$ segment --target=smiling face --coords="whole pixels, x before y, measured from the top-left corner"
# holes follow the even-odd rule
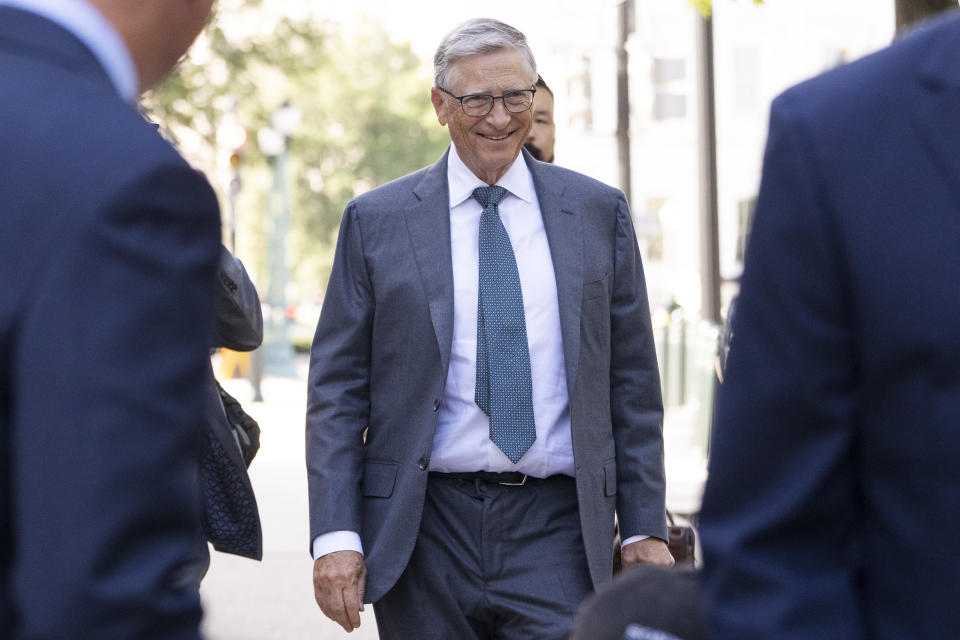
[[[533,116],[531,109],[516,114],[507,111],[502,100],[496,100],[490,113],[483,117],[473,117],[464,113],[458,100],[445,94],[436,87],[432,89],[431,98],[441,125],[448,126],[451,138],[461,159],[481,180],[491,185],[504,175],[519,154],[532,126]],[[443,88],[458,96],[477,93],[498,96],[515,90],[532,88],[536,78],[521,52],[515,49],[506,49],[488,53],[469,56],[456,62],[451,68],[451,86]]]

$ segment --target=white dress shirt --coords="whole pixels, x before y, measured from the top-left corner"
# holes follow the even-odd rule
[[[54,2],[47,0],[0,0],[0,4],[31,12],[58,24],[79,39],[93,54],[106,72],[121,98],[131,104],[135,104],[138,94],[139,77],[131,55],[123,39],[108,20],[92,5],[82,0],[58,0]]]

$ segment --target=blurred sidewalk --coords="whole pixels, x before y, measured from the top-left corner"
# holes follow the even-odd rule
[[[201,593],[205,609],[204,632],[207,640],[330,640],[344,638],[355,640],[374,640],[378,638],[372,608],[367,606],[360,629],[348,634],[324,616],[313,600],[312,563],[308,551],[309,528],[304,444],[307,356],[297,355],[295,378],[265,377],[262,383],[263,403],[253,403],[250,382],[241,378],[220,380],[224,387],[241,402],[245,410],[259,422],[261,429],[261,448],[249,470],[257,498],[264,534],[264,553],[262,563],[211,550],[211,567],[202,584]]]

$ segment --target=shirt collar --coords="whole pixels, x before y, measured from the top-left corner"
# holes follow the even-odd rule
[[[132,57],[124,41],[108,20],[93,6],[84,0],[58,0],[54,3],[47,0],[0,0],[0,5],[5,5],[30,12],[45,18],[61,26],[80,40],[94,55],[106,72],[121,98],[133,105],[137,99],[139,79]]]
[[[472,193],[475,188],[488,185],[478,178],[464,163],[457,153],[455,145],[450,143],[448,159],[448,183],[451,208],[455,207],[472,197]],[[528,203],[533,203],[532,182],[528,167],[520,153],[506,173],[498,180],[496,184],[505,188],[511,194]]]

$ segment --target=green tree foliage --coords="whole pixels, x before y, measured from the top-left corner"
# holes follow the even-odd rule
[[[688,0],[689,3],[702,14],[705,16],[709,16],[712,12],[713,0]],[[758,5],[763,3],[765,0],[753,0],[753,3]]]
[[[335,23],[313,19],[294,20],[283,16],[269,23],[255,0],[222,1],[218,15],[190,57],[144,102],[150,116],[160,122],[166,135],[182,147],[206,156],[206,167],[215,163],[217,126],[234,104],[238,120],[251,132],[242,169],[243,191],[239,201],[239,252],[259,273],[258,288],[265,288],[267,238],[272,222],[266,215],[271,168],[257,146],[255,132],[269,123],[272,113],[287,99],[303,113],[302,124],[290,141],[291,229],[286,245],[292,280],[304,300],[319,300],[327,280],[341,214],[349,198],[435,161],[450,139],[438,124],[429,99],[430,73],[408,45],[391,42],[383,28],[369,21],[363,22],[348,35]],[[222,171],[214,181],[223,190]]]

